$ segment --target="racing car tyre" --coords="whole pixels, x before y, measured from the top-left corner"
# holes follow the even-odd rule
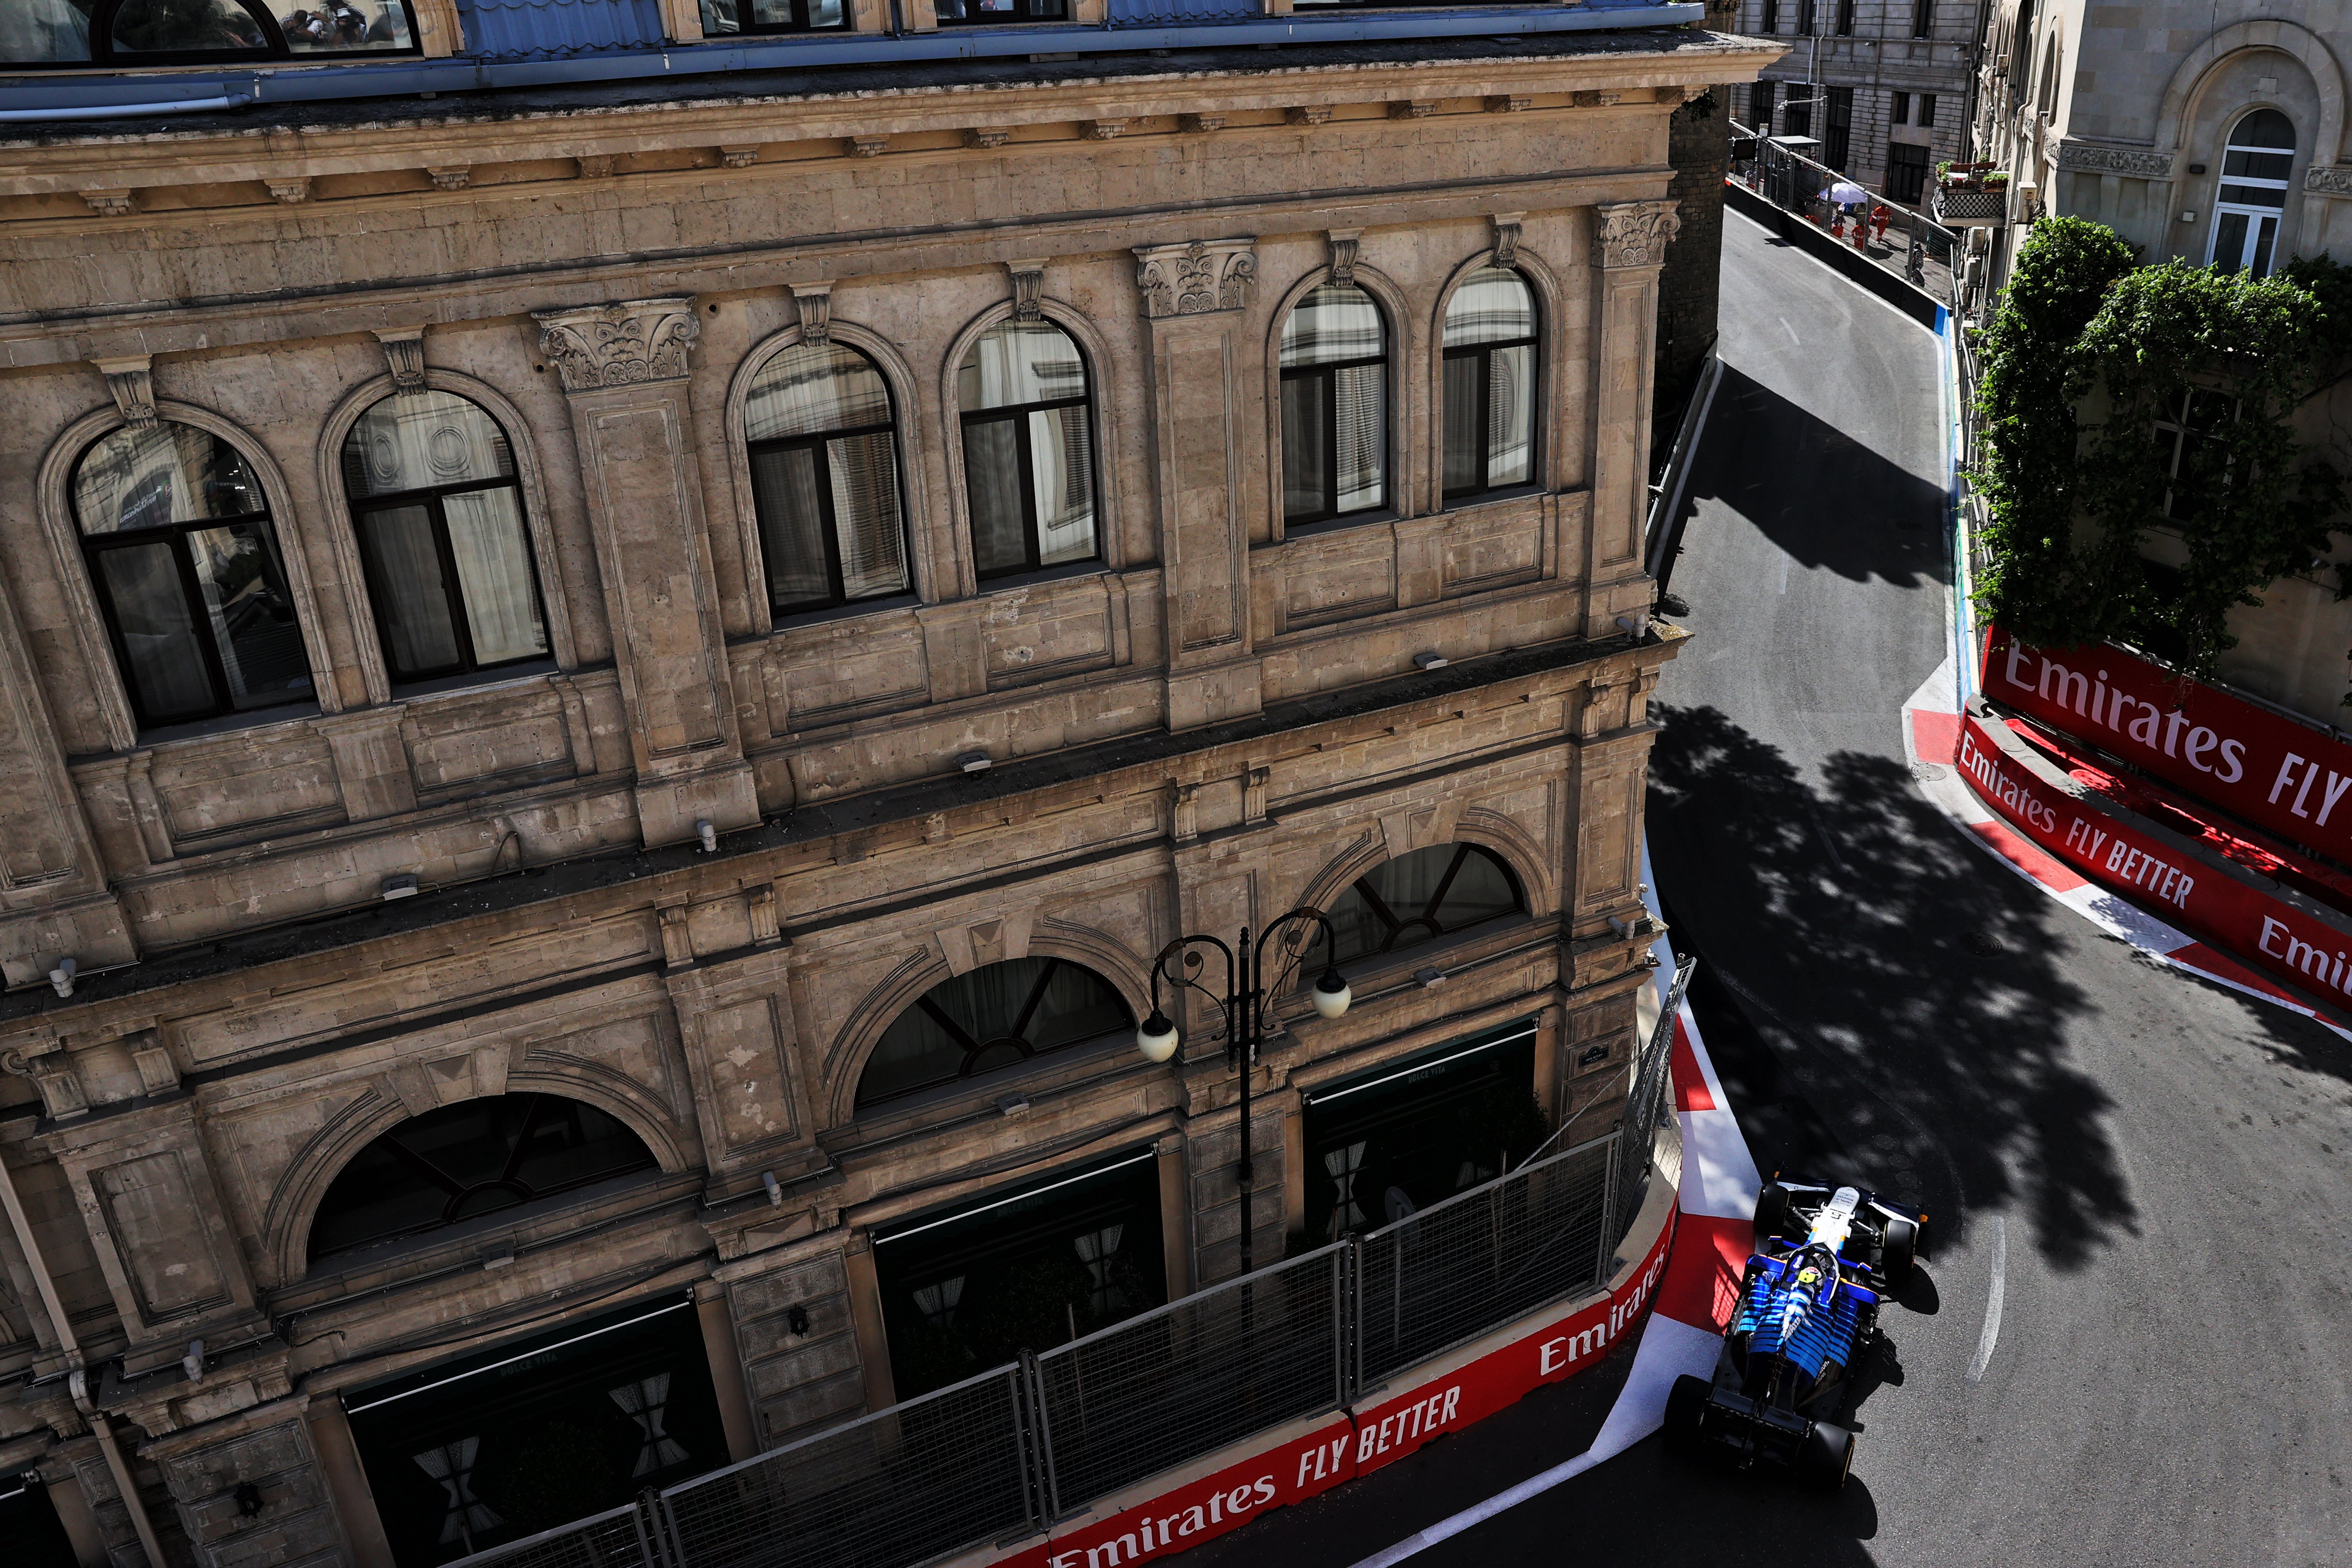
[[[1828,1494],[1842,1489],[1850,1470],[1854,1441],[1853,1434],[1845,1427],[1827,1422],[1813,1422],[1796,1467],[1801,1480],[1810,1489]]]
[[[1885,1240],[1881,1256],[1880,1270],[1891,1286],[1899,1288],[1909,1278],[1916,1255],[1917,1227],[1915,1223],[1902,1220],[1888,1220],[1885,1229]]]
[[[1759,1192],[1754,1213],[1754,1227],[1759,1237],[1777,1234],[1788,1216],[1790,1205],[1790,1193],[1777,1183],[1765,1184]]]
[[[1703,1452],[1702,1424],[1713,1386],[1707,1379],[1685,1373],[1675,1381],[1666,1404],[1663,1425],[1664,1437],[1670,1449],[1688,1458]]]

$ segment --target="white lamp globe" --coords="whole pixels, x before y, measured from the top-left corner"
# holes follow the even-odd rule
[[[1311,1000],[1318,1016],[1327,1019],[1338,1018],[1346,1012],[1351,1001],[1351,989],[1334,968],[1328,969],[1317,983],[1311,993]]]
[[[1136,1038],[1138,1049],[1146,1059],[1155,1063],[1166,1063],[1175,1053],[1179,1044],[1179,1033],[1172,1022],[1156,1010],[1138,1029]]]

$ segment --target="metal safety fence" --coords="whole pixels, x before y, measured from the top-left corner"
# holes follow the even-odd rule
[[[1042,1531],[1100,1499],[1286,1423],[1335,1412],[1419,1365],[1520,1318],[1605,1284],[1614,1252],[1636,1213],[1666,1100],[1654,1081],[1666,1068],[1654,1036],[1637,1058],[1629,1115],[1611,1133],[1548,1156],[1366,1235],[1345,1237],[1066,1343],[920,1396],[562,1528],[462,1558],[461,1568],[908,1568]]]
[[[1846,206],[1858,206],[1864,218],[1879,205],[1887,210],[1885,230],[1872,229],[1860,252],[1884,268],[1900,273],[1939,302],[1951,306],[1965,260],[1960,237],[1917,208],[1807,157],[1781,142],[1732,121],[1731,175],[1774,205],[1828,229]],[[1869,199],[1857,204],[1837,202],[1831,195],[1841,184],[1861,189]]]

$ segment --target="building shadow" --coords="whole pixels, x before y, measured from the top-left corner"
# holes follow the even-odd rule
[[[1704,963],[1693,1001],[1761,1170],[1855,1182],[1929,1210],[1928,1255],[1965,1238],[1975,1212],[2031,1213],[2037,1243],[2053,1268],[2072,1270],[2136,1227],[2136,1214],[2104,1121],[2109,1096],[2069,1059],[2065,1030],[2091,1004],[2060,970],[2048,921],[2074,919],[2020,879],[1993,874],[1917,790],[1904,763],[1846,751],[1827,757],[1812,784],[1780,752],[1713,708],[1653,707],[1664,727],[1652,755],[1649,831],[1655,876],[1676,894],[1665,913]]]

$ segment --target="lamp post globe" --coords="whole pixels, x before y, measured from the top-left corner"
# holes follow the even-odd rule
[[[1335,967],[1327,969],[1318,981],[1311,993],[1311,1002],[1318,1015],[1326,1019],[1336,1019],[1347,1011],[1352,999],[1351,989]]]
[[[1165,1063],[1172,1058],[1178,1047],[1180,1036],[1173,1023],[1156,1009],[1138,1028],[1136,1037],[1137,1048],[1146,1059],[1154,1063]]]

